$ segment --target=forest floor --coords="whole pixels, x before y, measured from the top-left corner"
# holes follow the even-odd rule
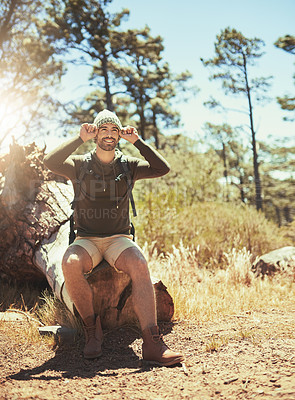
[[[90,361],[82,358],[83,338],[77,339],[74,344],[62,345],[56,348],[45,339],[32,341],[32,329],[37,330],[38,325],[28,319],[14,322],[0,322],[0,399],[14,400],[29,399],[59,400],[118,399],[203,399],[283,399],[288,400],[295,399],[295,305],[282,309],[273,309],[235,315],[230,315],[207,322],[185,320],[172,324],[161,324],[165,342],[172,348],[183,352],[186,357],[186,364],[168,368],[144,365],[140,360],[141,354],[141,340],[139,334],[131,327],[121,328],[105,334],[102,358]]]

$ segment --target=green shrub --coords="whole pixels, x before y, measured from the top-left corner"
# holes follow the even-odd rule
[[[198,264],[212,268],[223,267],[225,263],[224,253],[228,253],[234,248],[238,250],[245,248],[255,257],[277,248],[291,244],[291,239],[286,237],[283,232],[275,223],[268,221],[262,213],[251,207],[242,205],[234,205],[229,203],[201,202],[188,206],[181,207],[178,202],[174,202],[173,194],[165,193],[154,195],[150,192],[145,201],[145,207],[142,201],[139,214],[135,222],[137,233],[137,240],[142,246],[146,241],[149,245],[151,254],[155,249],[159,254],[172,251],[173,245],[177,247],[180,243],[193,249],[197,250]]]

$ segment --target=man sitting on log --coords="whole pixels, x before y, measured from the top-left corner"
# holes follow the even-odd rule
[[[130,126],[123,128],[119,119],[113,112],[104,109],[96,117],[93,124],[85,123],[81,125],[80,134],[60,146],[45,157],[45,165],[54,172],[64,176],[72,181],[75,193],[75,226],[78,235],[75,240],[68,248],[63,258],[62,265],[67,291],[83,321],[86,340],[84,351],[84,358],[95,358],[100,356],[103,335],[99,316],[95,316],[93,304],[93,294],[84,274],[89,273],[103,258],[117,270],[129,275],[132,282],[132,295],[134,308],[142,330],[143,341],[142,350],[144,360],[167,366],[176,364],[184,360],[182,355],[169,349],[164,342],[157,326],[155,295],[146,260],[141,250],[130,233],[129,202],[129,188],[122,172],[119,159],[123,154],[115,148],[121,137],[133,144],[145,159],[127,157],[133,183],[139,179],[159,177],[169,172],[169,165],[163,157],[140,138],[136,129]],[[94,139],[97,149],[91,153],[91,168],[84,176],[80,183],[79,176],[85,156],[72,154],[79,146],[90,139]]]

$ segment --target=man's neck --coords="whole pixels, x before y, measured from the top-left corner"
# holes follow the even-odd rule
[[[106,151],[97,146],[96,150],[96,154],[99,160],[103,163],[108,164],[112,162],[114,160],[115,156],[115,149],[111,151]]]

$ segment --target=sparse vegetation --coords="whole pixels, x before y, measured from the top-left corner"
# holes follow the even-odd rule
[[[251,253],[245,249],[239,250],[233,249],[223,256],[227,259],[227,265],[221,269],[210,270],[197,264],[198,252],[181,244],[179,248],[174,247],[173,251],[165,256],[159,257],[152,256],[149,258],[152,274],[161,278],[166,285],[175,302],[175,319],[192,319],[200,321],[208,320],[227,315],[236,314],[274,307],[293,302],[295,293],[295,283],[280,278],[267,278],[263,280],[255,278],[251,270]]]
[[[273,222],[266,219],[262,212],[258,212],[252,207],[227,203],[207,202],[196,203],[190,206],[181,207],[181,200],[175,199],[173,203],[169,192],[160,196],[153,195],[151,191],[135,222],[138,240],[141,245],[146,240],[150,245],[149,250],[161,253],[171,252],[175,247],[179,247],[181,243],[198,253],[196,261],[198,266],[204,266],[211,269],[226,267],[227,263],[226,253],[230,253],[232,249],[242,250],[244,248],[251,253],[252,259],[277,248],[292,244],[292,240]],[[141,213],[143,209],[148,211]]]
[[[81,321],[72,314],[61,301],[58,300],[53,294],[46,290],[41,297],[42,302],[36,311],[36,314],[40,320],[44,325],[54,325],[56,324],[79,330],[81,330]]]
[[[290,239],[285,237],[283,231],[273,223],[266,220],[263,214],[251,208],[215,203],[199,203],[179,211],[178,218],[174,220],[167,216],[175,211],[164,208],[163,216],[158,219],[152,214],[150,222],[158,229],[145,230],[147,220],[139,218],[138,239],[145,237],[147,241],[142,245],[151,270],[151,274],[161,279],[174,299],[176,320],[189,319],[201,321],[214,319],[218,316],[236,314],[280,305],[291,301],[295,294],[295,282],[281,278],[255,278],[251,270],[251,266],[256,256],[291,243]],[[19,308],[36,316],[45,325],[59,324],[80,329],[80,322],[46,289],[41,295],[37,288],[30,289],[27,285],[21,288],[2,284],[0,303],[2,311],[8,308]],[[160,253],[161,243],[165,245],[165,252]]]

